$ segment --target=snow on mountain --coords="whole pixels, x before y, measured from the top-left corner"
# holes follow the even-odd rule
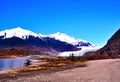
[[[64,56],[62,57],[71,56],[69,55],[74,54],[74,56],[81,56],[85,54],[86,52],[95,51],[101,48],[102,47],[93,46],[95,47],[82,47],[82,50],[76,51],[72,51],[62,52],[57,55],[60,56]]]
[[[27,39],[29,36],[40,37],[38,38],[46,37],[53,38],[60,41],[65,42],[66,42],[75,46],[80,47],[85,46],[89,47],[90,46],[94,46],[94,45],[84,40],[78,39],[76,39],[67,35],[63,33],[58,32],[53,34],[45,35],[40,34],[32,32],[32,31],[27,30],[20,28],[22,27],[18,27],[16,28],[5,30],[0,32],[0,35],[2,38],[3,39],[14,37],[18,37],[23,39]]]
[[[31,31],[20,28],[22,27],[18,27],[16,28],[5,30],[0,32],[0,36],[4,36],[4,38],[2,39],[14,37],[18,37],[24,39],[28,38],[30,36],[39,37],[43,37],[45,35],[35,33]]]
[[[57,40],[58,40],[69,43],[69,44],[76,45],[80,46],[88,45],[89,48],[89,46],[93,46],[95,45],[91,44],[88,42],[84,40],[80,39],[76,39],[67,35],[63,33],[58,32],[53,34],[48,35],[48,37],[55,38]],[[83,44],[84,44],[85,45],[83,45]]]
[[[30,37],[29,36],[37,37],[41,39],[46,38],[50,38],[58,40],[61,42],[61,41],[64,42],[71,44],[75,47],[78,48],[82,49],[78,51],[70,51],[68,52],[69,51],[60,53],[59,52],[58,56],[68,56],[73,53],[78,56],[79,55],[80,56],[89,51],[94,51],[100,48],[96,46],[95,46],[92,44],[84,40],[78,39],[76,39],[63,33],[58,32],[53,34],[45,35],[40,34],[32,32],[32,31],[27,30],[20,28],[22,27],[18,27],[16,28],[5,30],[0,32],[0,38],[3,39],[15,37],[18,37],[22,39],[26,39]]]
[[[94,46],[94,45],[84,40],[80,39],[76,39],[63,33],[58,32],[53,34],[45,35],[43,35],[39,33],[40,34],[36,33],[35,33],[31,31],[20,28],[22,27],[18,27],[16,28],[5,30],[0,32],[0,35],[2,38],[3,39],[14,37],[18,37],[24,39],[26,39],[30,37],[28,36],[40,37],[38,38],[46,37],[53,38],[60,41],[65,42],[66,42],[73,45],[77,47],[81,47],[79,48],[86,46],[87,47]]]

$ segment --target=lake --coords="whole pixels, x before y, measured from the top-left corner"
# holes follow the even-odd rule
[[[30,56],[22,57],[14,58],[4,59],[0,59],[0,71],[5,70],[16,69],[20,69],[26,66],[25,63],[28,61],[26,60],[39,59],[43,57],[44,56],[35,55],[34,56]]]

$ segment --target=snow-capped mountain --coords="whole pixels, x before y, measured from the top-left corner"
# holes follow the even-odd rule
[[[71,52],[74,51],[79,51],[77,52],[82,53],[86,51],[92,51],[94,47],[95,49],[96,47],[94,45],[84,40],[78,39],[76,39],[67,35],[63,33],[58,32],[53,34],[45,35],[43,35],[39,33],[35,33],[31,31],[20,28],[22,27],[18,27],[16,28],[5,30],[0,32],[0,49],[10,49],[10,54],[12,49],[13,50],[15,50],[10,48],[15,48],[19,49],[16,51],[19,51],[22,47],[23,51],[24,49],[28,49],[26,51],[30,50],[32,52],[30,53],[28,52],[26,53],[32,54],[31,53],[36,52],[34,53],[39,52],[43,52],[52,53],[53,56],[54,52],[55,52],[56,55],[60,55],[57,53],[69,51]],[[3,54],[5,53],[0,53]]]
[[[57,52],[72,51],[81,50],[76,47],[68,43],[57,40],[53,38],[48,37],[44,35],[35,33],[31,31],[23,29],[19,27],[16,28],[10,29],[9,30],[5,30],[0,32],[0,49],[12,48],[16,47],[14,48],[18,47],[16,48],[20,47],[19,48],[23,47],[22,48],[28,47],[26,48],[30,49],[32,48],[35,52],[38,51],[46,52],[51,53],[53,51],[57,53]]]
[[[4,39],[14,37],[18,37],[22,39],[26,39],[30,36],[39,37],[44,37],[44,35],[35,33],[31,31],[23,29],[20,27],[16,27],[18,28],[8,29],[10,30],[5,30],[0,32],[0,36],[4,36],[1,38]]]
[[[57,39],[55,40],[59,40],[65,42],[66,42],[73,45],[79,47],[80,47],[84,46],[82,47],[86,46],[87,47],[94,46],[94,45],[84,40],[80,39],[76,39],[63,33],[58,32],[53,34],[48,35],[48,37],[53,38]]]
[[[35,33],[31,31],[20,28],[22,27],[18,27],[16,28],[5,30],[0,32],[0,38],[4,39],[14,37],[18,37],[22,39],[26,39],[30,37],[28,36],[39,37],[37,38],[41,38],[45,37],[43,38],[47,37],[51,38],[64,42],[68,43],[77,47],[81,47],[80,48],[85,46],[86,47],[94,46],[94,45],[84,40],[80,39],[76,39],[70,36],[69,36],[66,34],[58,32],[53,34],[45,35],[43,35],[39,33]]]

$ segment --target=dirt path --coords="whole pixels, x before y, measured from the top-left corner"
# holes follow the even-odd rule
[[[6,81],[9,82],[120,82],[120,59],[108,59],[106,60],[101,60],[91,61],[87,62],[87,67],[80,67],[73,69],[69,69],[64,71],[54,72],[56,73],[45,74],[41,74],[34,76],[30,76],[26,78],[27,77],[22,77],[12,80]]]

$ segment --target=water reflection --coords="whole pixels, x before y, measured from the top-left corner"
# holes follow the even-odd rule
[[[29,56],[16,58],[6,59],[0,59],[0,70],[4,70],[13,69],[19,69],[26,66],[25,65],[25,64],[27,60],[35,59],[42,58],[41,56],[36,55],[34,56]]]

